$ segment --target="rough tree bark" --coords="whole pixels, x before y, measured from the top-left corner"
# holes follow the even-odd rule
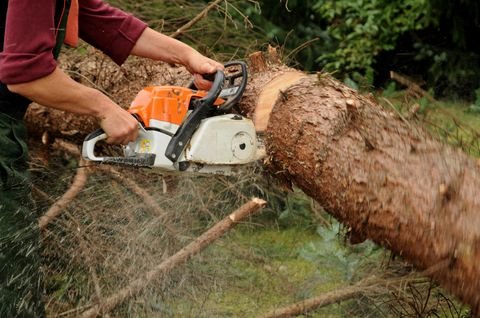
[[[427,269],[433,278],[471,307],[477,316],[480,311],[480,235],[480,164],[461,152],[437,141],[422,129],[399,118],[380,107],[372,97],[363,96],[327,75],[319,74],[292,77],[290,73],[295,71],[256,54],[251,59],[250,82],[240,106],[244,113],[255,118],[256,123],[267,122],[264,132],[268,158],[265,163],[272,175],[287,185],[295,185],[323,205],[328,212],[351,228],[356,237],[369,238],[398,254],[421,270]],[[265,97],[276,86],[272,82],[280,83],[281,92]],[[38,129],[42,124],[37,120],[34,126]]]

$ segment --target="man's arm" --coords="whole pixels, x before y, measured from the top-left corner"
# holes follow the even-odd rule
[[[95,116],[99,121],[101,126],[108,135],[107,143],[125,144],[136,139],[138,132],[137,121],[126,111],[112,101],[105,95],[96,89],[90,88],[76,82],[57,67],[52,73],[39,79],[24,83],[7,85],[8,89],[29,99],[43,105],[47,105],[50,107],[74,113]]]
[[[5,30],[4,48],[0,55],[0,81],[7,85],[8,89],[38,103],[51,107],[80,114],[88,114],[96,117],[109,137],[107,141],[113,143],[125,143],[136,138],[138,132],[136,120],[127,112],[100,92],[77,83],[58,68],[52,53],[55,43],[57,28],[54,20],[55,10],[55,0],[16,0],[9,2]],[[136,39],[132,39],[131,49]],[[143,30],[140,24],[138,30]],[[32,26],[36,28],[32,33]]]
[[[28,0],[17,0],[9,3],[6,35],[4,52],[0,53],[0,80],[7,85],[10,90],[46,106],[75,113],[95,116],[108,136],[107,142],[124,144],[135,139],[138,133],[137,122],[131,115],[100,92],[77,83],[57,67],[51,52],[55,44],[54,5],[52,0],[40,0],[32,3]],[[92,44],[101,48],[120,65],[129,54],[185,65],[189,71],[195,75],[197,87],[207,88],[212,84],[202,79],[199,74],[211,73],[224,66],[205,57],[186,44],[147,28],[143,22],[98,0],[85,0],[80,2],[80,35]],[[28,30],[34,17],[38,32],[33,33]]]
[[[132,49],[131,54],[134,55],[167,62],[171,64],[180,64],[185,66],[189,72],[193,74],[195,79],[195,83],[198,88],[206,89],[212,86],[210,82],[202,78],[201,74],[209,74],[213,73],[218,69],[223,69],[223,65],[215,61],[204,56],[194,49],[186,44],[166,35],[160,33],[150,28],[146,28],[143,32]]]
[[[87,42],[101,50],[113,59],[117,64],[121,64],[131,54],[142,57],[184,65],[195,77],[196,87],[207,89],[212,84],[204,79],[198,74],[207,74],[212,73],[217,69],[222,69],[223,65],[205,57],[189,46],[179,41],[148,28],[146,24],[133,16],[100,0],[81,0],[80,5],[79,25],[80,29],[80,37]]]

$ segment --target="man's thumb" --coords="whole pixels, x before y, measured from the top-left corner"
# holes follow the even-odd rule
[[[202,70],[203,74],[211,74],[215,72],[216,70],[215,66],[209,63],[204,63],[202,66]]]

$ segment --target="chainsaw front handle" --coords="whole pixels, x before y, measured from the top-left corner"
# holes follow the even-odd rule
[[[92,161],[102,162],[106,159],[103,157],[99,157],[95,156],[95,147],[98,141],[106,140],[108,136],[107,135],[104,131],[104,130],[100,128],[87,135],[83,143],[82,150],[82,154],[83,158]]]
[[[181,154],[187,145],[189,141],[200,124],[202,120],[210,116],[214,111],[216,107],[214,103],[222,91],[225,80],[225,76],[223,71],[217,70],[211,89],[208,92],[206,96],[193,102],[195,106],[191,113],[179,127],[175,134],[171,139],[165,151],[165,156],[174,163],[179,159]]]
[[[218,108],[218,113],[225,113],[230,111],[232,107],[236,105],[241,98],[246,88],[248,80],[247,64],[242,61],[231,61],[224,64],[225,69],[226,71],[230,70],[236,66],[240,67],[240,71],[225,75],[225,80],[227,83],[226,89],[225,87],[219,96],[226,101]],[[238,84],[236,79],[240,79]]]
[[[207,80],[213,82],[212,87],[208,93],[215,91],[219,86],[215,84],[215,81],[218,77],[219,72],[223,72],[223,78],[224,82],[222,85],[222,89],[219,94],[218,97],[225,101],[217,108],[217,113],[220,114],[228,113],[238,102],[241,98],[246,88],[248,80],[248,74],[247,65],[244,61],[234,60],[224,64],[224,71],[217,70],[215,73],[207,74],[202,74],[202,77]],[[193,90],[198,90],[193,80],[188,87]],[[233,71],[236,67],[239,71]]]
[[[199,100],[199,104],[204,105],[213,105],[216,100],[222,91],[224,84],[225,79],[225,75],[223,71],[219,70],[217,70],[211,87],[206,96],[202,98]]]

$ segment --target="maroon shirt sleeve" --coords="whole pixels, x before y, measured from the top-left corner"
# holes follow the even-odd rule
[[[80,0],[79,29],[81,38],[95,47],[101,50],[110,57],[118,64],[121,65],[129,55],[136,42],[147,26],[146,24],[133,16],[109,5],[100,0]]]
[[[56,0],[9,0],[5,30],[4,51],[0,53],[0,82],[7,84],[12,84],[28,82],[48,75],[54,71],[57,64],[53,56],[53,50],[55,46],[57,27],[54,20]],[[126,13],[107,5],[100,0],[79,0],[80,8],[79,23],[80,37],[109,55],[116,63],[121,64],[127,58],[136,42],[146,27],[146,24]]]
[[[49,74],[54,71],[56,64],[53,57],[52,51],[55,45],[55,32],[56,28],[54,24],[55,6],[55,0],[9,0],[5,28],[4,49],[0,56],[0,81],[5,84],[12,84],[26,82],[40,78]]]

